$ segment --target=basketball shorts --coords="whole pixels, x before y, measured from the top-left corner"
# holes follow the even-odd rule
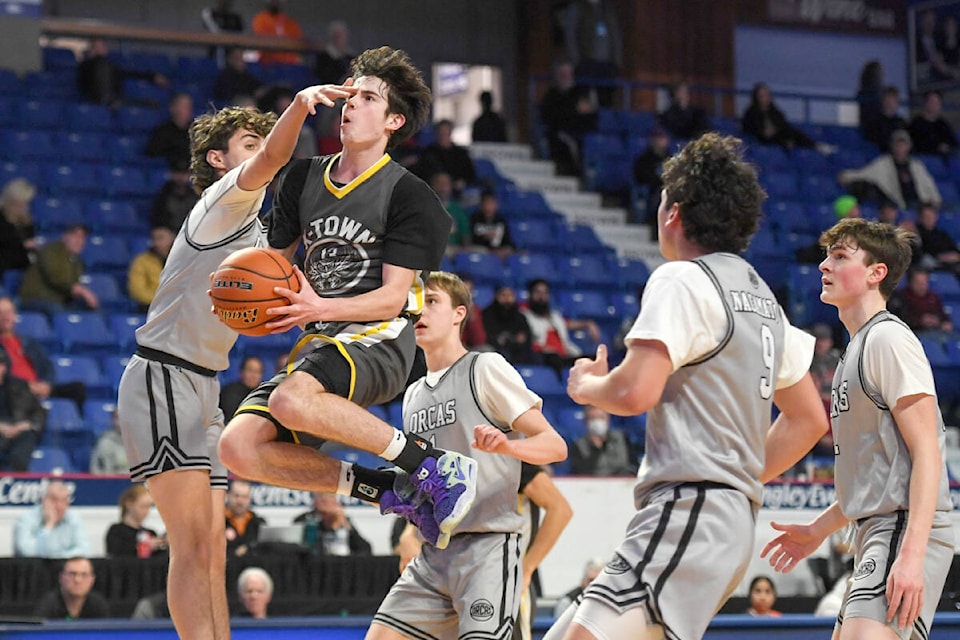
[[[179,366],[134,355],[127,364],[119,385],[118,414],[121,431],[130,467],[131,481],[140,482],[167,470],[202,469],[210,472],[211,488],[227,489],[227,472],[217,456],[217,445],[224,426],[223,414],[219,407],[220,386],[217,377],[204,374]]]
[[[899,550],[905,534],[908,512],[898,512],[870,517],[858,522],[855,545],[856,549],[854,571],[837,620],[838,628],[847,619],[861,617],[886,623],[887,608],[886,584],[891,566],[896,558],[896,554],[891,555],[891,549]],[[924,576],[923,603],[920,617],[916,620],[912,628],[896,629],[896,617],[890,627],[904,639],[927,639],[954,554],[954,537],[952,524],[947,512],[935,512],[923,566]]]
[[[367,345],[361,343],[323,342],[268,380],[262,383],[245,398],[235,414],[251,413],[269,419],[277,428],[279,441],[296,443],[319,447],[325,441],[310,434],[288,430],[270,415],[268,404],[271,393],[293,371],[304,371],[317,379],[327,391],[348,399],[363,407],[389,402],[405,389],[414,363],[416,348],[413,326],[409,321],[396,338]]]
[[[420,554],[409,564],[383,601],[374,617],[374,623],[383,625],[408,637],[423,640],[455,640],[465,638],[507,639],[511,637],[520,602],[522,583],[520,535],[516,533],[466,533],[454,536],[446,549],[440,550],[431,545],[424,545]]]
[[[626,537],[602,572],[583,593],[583,600],[577,610],[575,619],[602,629],[600,621],[610,619],[605,614],[598,617],[590,612],[604,613],[597,607],[609,607],[621,613],[635,607],[644,607],[647,622],[662,626],[666,638],[698,638],[703,636],[711,620],[740,582],[750,563],[755,536],[756,508],[742,492],[716,483],[685,483],[658,486],[648,496],[628,526]]]

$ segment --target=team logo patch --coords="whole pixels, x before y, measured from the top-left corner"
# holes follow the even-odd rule
[[[357,491],[363,494],[368,497],[373,498],[377,496],[378,492],[377,488],[364,483],[357,484]]]
[[[307,253],[305,261],[305,274],[315,290],[327,295],[341,293],[349,290],[361,281],[369,266],[369,256],[364,248],[337,238],[327,238],[312,245]]]
[[[606,572],[613,574],[621,574],[625,573],[631,569],[629,564],[620,554],[615,554],[612,560],[605,567]]]
[[[858,580],[872,575],[876,569],[876,562],[872,559],[864,560],[857,569],[853,577],[854,580]]]
[[[486,599],[479,599],[470,606],[469,613],[472,619],[478,622],[484,622],[490,620],[494,615],[495,610],[493,605]]]

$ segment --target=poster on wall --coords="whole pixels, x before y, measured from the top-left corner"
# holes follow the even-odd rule
[[[911,90],[917,92],[952,89],[960,87],[960,0],[936,0],[914,4],[908,9],[909,63]]]

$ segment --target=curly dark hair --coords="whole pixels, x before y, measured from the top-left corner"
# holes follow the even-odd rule
[[[387,93],[388,113],[404,115],[405,124],[392,134],[387,148],[392,150],[419,131],[428,120],[432,99],[431,91],[425,83],[421,74],[404,51],[383,46],[378,48],[364,51],[351,62],[351,75],[355,79],[365,76],[374,76],[384,81],[390,87]]]
[[[820,245],[829,252],[830,248],[839,245],[844,245],[852,250],[862,249],[865,253],[864,264],[882,263],[886,265],[888,273],[879,286],[879,291],[885,300],[889,298],[911,263],[914,243],[920,242],[917,235],[902,228],[883,223],[857,218],[845,218],[821,234],[819,241]]]
[[[261,136],[266,137],[277,122],[277,115],[271,112],[264,113],[252,108],[226,107],[214,113],[203,114],[194,119],[189,130],[191,153],[190,169],[193,186],[196,193],[200,194],[220,177],[212,166],[207,163],[206,156],[208,151],[214,149],[226,152],[230,138],[238,129],[246,129]]]
[[[687,144],[680,153],[665,162],[662,177],[666,198],[664,206],[668,208],[675,203],[679,204],[685,237],[706,252],[721,252],[742,253],[748,246],[751,238],[758,228],[762,204],[767,195],[760,185],[754,167],[743,159],[741,141],[734,137],[711,133],[707,133]]]

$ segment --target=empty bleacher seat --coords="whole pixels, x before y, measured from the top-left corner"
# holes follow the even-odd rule
[[[31,458],[27,471],[33,473],[70,473],[75,471],[72,461],[66,451],[60,447],[47,445],[36,447],[31,454]]]
[[[105,194],[111,197],[118,196],[149,196],[153,194],[142,171],[138,168],[115,165],[97,167],[98,179]]]
[[[4,185],[11,180],[17,178],[24,178],[36,185],[40,183],[40,169],[37,163],[24,160],[11,160],[0,163],[0,184]],[[6,150],[0,150],[0,153],[6,154]]]
[[[96,436],[112,428],[113,417],[113,413],[116,408],[116,402],[112,400],[87,400],[84,404],[83,416],[84,422],[88,429]]]
[[[127,134],[146,134],[166,119],[167,115],[166,111],[159,108],[155,108],[138,106],[121,106],[116,113],[116,121],[120,131]]]
[[[18,126],[25,129],[54,130],[64,127],[64,116],[61,109],[62,103],[55,100],[50,101],[44,100],[28,100],[17,103],[15,110]]]
[[[129,266],[131,259],[128,242],[124,236],[116,235],[90,235],[81,255],[88,270],[93,271],[102,270],[115,272],[119,274],[125,274]]]
[[[86,131],[71,131],[60,140],[61,147],[61,157],[64,162],[76,164],[81,161],[100,160],[104,158],[106,153],[105,144],[105,138],[110,136],[102,136],[98,133]]]
[[[558,411],[553,425],[557,431],[569,444],[586,434],[586,430],[585,411],[583,407],[569,407]]]
[[[614,258],[611,266],[615,277],[620,286],[627,291],[635,292],[644,287],[650,275],[650,270],[646,263],[641,260],[622,257]]]
[[[556,303],[565,317],[579,319],[587,318],[606,321],[616,317],[616,311],[605,292],[594,290],[557,290],[552,297],[556,299]]]
[[[458,273],[471,278],[474,282],[496,286],[506,280],[506,269],[504,263],[496,254],[482,251],[465,251],[457,254],[453,261],[454,270]]]
[[[80,282],[92,290],[99,300],[100,309],[107,311],[120,311],[127,310],[131,307],[131,303],[126,294],[117,283],[117,279],[112,275],[104,273],[87,273],[81,277]]]
[[[788,200],[796,200],[799,196],[799,191],[797,175],[794,171],[781,171],[771,170],[762,173],[760,179],[761,183],[771,198],[780,198]]]
[[[561,226],[548,220],[522,220],[518,221],[509,221],[511,236],[517,248],[533,251],[555,252],[562,246],[564,234]]]
[[[77,194],[96,194],[101,190],[96,177],[96,173],[93,165],[81,162],[74,162],[55,165],[48,165],[44,173],[45,184],[48,190],[52,195],[67,198],[72,198],[75,204]]]
[[[15,332],[20,335],[35,339],[48,349],[53,346],[59,345],[59,340],[53,330],[47,317],[44,313],[36,311],[18,311],[15,327]]]
[[[60,398],[49,398],[42,403],[47,412],[46,419],[46,431],[54,433],[74,431],[82,431],[85,427],[76,404],[71,400]]]
[[[123,313],[112,313],[107,316],[107,325],[109,330],[116,340],[119,347],[124,350],[132,351],[136,347],[135,332],[145,321],[145,316],[141,314]]]
[[[77,65],[77,60],[76,55],[72,49],[61,47],[43,47],[41,50],[41,57],[44,70],[48,71],[69,70],[74,72]]]
[[[60,146],[55,143],[52,132],[32,129],[20,129],[2,132],[2,143],[6,154],[9,159],[18,161],[29,160],[58,160],[60,153]]]
[[[71,224],[83,221],[81,207],[75,199],[56,197],[46,197],[44,198],[36,198],[32,203],[32,211],[37,230],[43,233],[53,234],[58,233]]]
[[[141,218],[132,204],[128,201],[112,199],[98,199],[89,201],[84,204],[83,212],[86,220],[95,234],[141,235],[145,242],[149,231],[147,221]],[[137,254],[130,249],[130,258]]]
[[[528,387],[533,391],[544,398],[553,397],[566,396],[566,391],[564,386],[559,380],[555,371],[551,367],[540,365],[523,365],[516,368]]]
[[[100,359],[103,377],[105,384],[115,393],[118,387],[121,377],[130,358],[129,353],[121,355],[115,354],[103,356]]]
[[[556,282],[558,274],[555,263],[549,254],[543,253],[515,253],[507,256],[507,264],[512,281],[517,289],[525,289],[527,282],[534,279],[543,279],[549,282]]]
[[[53,318],[53,327],[67,353],[74,354],[89,352],[107,352],[115,350],[119,345],[106,326],[102,315],[97,312],[65,312],[55,314]],[[68,361],[65,366],[71,366]]]
[[[617,283],[611,272],[606,258],[598,254],[581,254],[568,257],[559,257],[556,263],[565,281],[577,287],[594,287],[600,289],[613,289],[618,287]]]
[[[65,123],[68,130],[75,131],[114,132],[115,126],[113,112],[108,106],[80,103],[71,105],[64,109]]]

